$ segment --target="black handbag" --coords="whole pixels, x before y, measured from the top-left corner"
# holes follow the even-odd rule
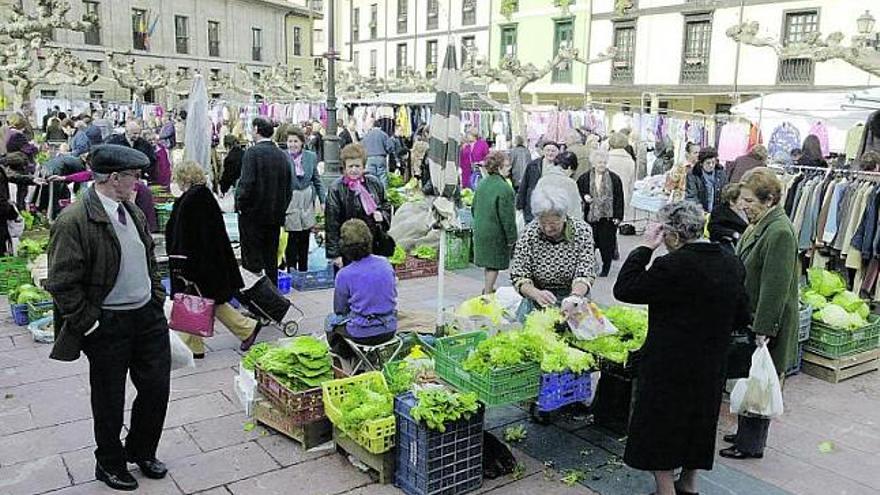
[[[374,233],[373,244],[373,254],[385,257],[391,257],[394,253],[396,246],[395,240],[386,232],[382,228],[377,226]]]
[[[731,343],[728,349],[726,367],[726,379],[748,378],[751,365],[751,359],[757,347],[755,340],[755,334],[748,329],[744,329],[733,332],[732,336]]]

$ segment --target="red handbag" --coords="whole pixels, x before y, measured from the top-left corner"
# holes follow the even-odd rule
[[[169,325],[170,329],[202,337],[212,337],[214,332],[214,316],[215,302],[211,299],[202,297],[198,287],[188,282],[186,286],[193,285],[198,295],[187,294],[180,292],[174,295]]]

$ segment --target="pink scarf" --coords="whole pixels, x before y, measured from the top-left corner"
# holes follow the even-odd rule
[[[362,177],[357,180],[352,179],[346,175],[347,176],[343,176],[343,183],[359,197],[362,206],[365,212],[368,216],[372,216],[378,209],[377,204],[370,193],[365,186],[365,179]]]
[[[290,152],[290,156],[295,166],[295,173],[297,177],[304,177],[304,170],[302,164],[302,159],[303,153],[301,152],[297,154],[291,153]]]

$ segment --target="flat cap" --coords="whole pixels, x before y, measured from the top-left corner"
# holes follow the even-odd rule
[[[122,145],[106,144],[91,147],[90,154],[91,167],[94,172],[98,173],[107,174],[129,170],[140,170],[149,166],[150,162],[147,156],[143,153],[134,149]]]

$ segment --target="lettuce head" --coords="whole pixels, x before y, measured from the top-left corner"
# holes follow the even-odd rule
[[[819,294],[825,297],[830,297],[846,289],[844,281],[838,274],[819,268],[812,268],[808,270],[808,279],[810,288]]]
[[[805,304],[809,305],[814,309],[820,309],[826,306],[827,302],[826,298],[812,289],[806,289],[801,294],[801,301]]]

